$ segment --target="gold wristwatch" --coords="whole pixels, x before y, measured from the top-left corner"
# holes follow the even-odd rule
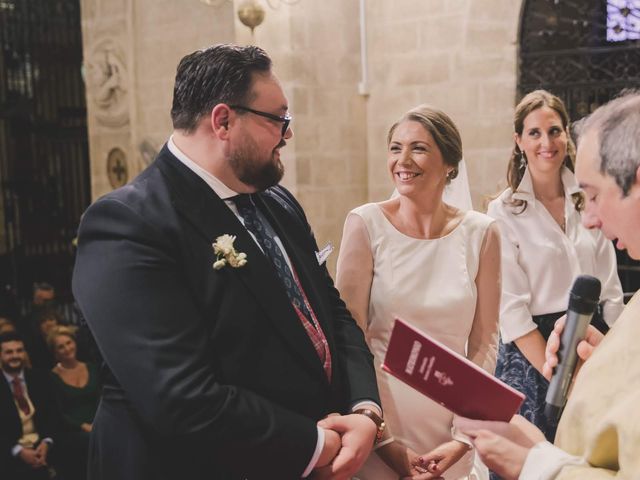
[[[366,408],[362,408],[354,411],[355,414],[360,414],[368,417],[375,423],[377,427],[376,436],[374,440],[374,445],[380,442],[383,436],[385,429],[385,423],[383,419],[374,411],[370,409]]]

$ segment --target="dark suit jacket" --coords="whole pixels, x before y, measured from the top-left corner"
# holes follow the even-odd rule
[[[318,248],[300,207],[288,191],[278,186],[260,194],[256,202],[282,240],[330,345],[334,366],[333,379],[329,384],[319,359],[272,266],[234,214],[206,183],[174,157],[165,146],[154,163],[130,184],[103,197],[88,209],[81,222],[73,285],[74,293],[110,370],[92,434],[90,469],[92,479],[242,479],[299,479],[317,444],[316,421],[332,411],[345,412],[352,403],[365,398],[379,402],[371,355],[362,334],[338,294],[325,267],[319,266],[314,253]],[[247,266],[214,270],[212,242],[222,234],[236,235],[235,250],[247,253]]]
[[[56,403],[49,372],[45,371],[25,369],[25,381],[27,385],[28,394],[33,404],[35,410],[34,419],[34,425],[41,439],[49,437],[55,440],[57,431],[60,425],[60,418]],[[22,435],[22,425],[17,408],[14,401],[12,391],[4,376],[0,373],[0,467],[10,468],[14,460],[11,454],[11,449],[15,446]]]

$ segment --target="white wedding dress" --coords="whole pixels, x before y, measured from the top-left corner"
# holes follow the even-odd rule
[[[425,331],[460,354],[465,354],[465,347],[473,324],[477,295],[475,279],[479,264],[480,251],[487,228],[494,221],[487,216],[474,211],[467,211],[458,226],[446,236],[436,239],[418,239],[407,236],[396,229],[385,216],[378,204],[370,203],[357,208],[352,213],[362,217],[368,232],[374,264],[374,272],[371,288],[366,338],[373,354],[384,413],[393,437],[420,454],[427,453],[439,445],[452,439],[452,413],[380,369],[385,355],[394,319],[400,318]],[[398,476],[373,452],[356,477],[362,480],[397,480]],[[445,473],[444,479],[468,478],[472,468],[474,455],[471,451]]]
[[[473,211],[465,161],[461,160],[458,175],[444,190],[443,201],[466,212],[464,219],[452,232],[442,238],[427,240],[411,238],[395,229],[376,204],[367,204],[352,211],[363,219],[368,231],[374,263],[374,272],[369,305],[369,324],[366,331],[367,341],[375,358],[376,371],[385,418],[394,437],[421,455],[452,439],[451,426],[453,415],[447,410],[380,369],[384,357],[395,318],[402,318],[463,355],[474,317],[477,296],[475,282],[483,239],[487,228],[492,221],[489,217]],[[443,475],[445,479],[489,479],[488,470],[473,453],[469,452]],[[355,478],[362,480],[395,480],[399,477],[373,452]]]

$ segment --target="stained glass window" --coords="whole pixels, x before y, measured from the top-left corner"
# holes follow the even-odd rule
[[[640,0],[607,0],[607,41],[614,42],[640,39]]]
[[[520,33],[518,80],[518,98],[533,90],[541,88],[549,90],[563,99],[572,121],[578,120],[620,93],[624,88],[640,88],[640,0],[523,0]],[[640,290],[640,261],[630,259],[626,252],[617,250],[618,270],[624,291],[628,294]]]

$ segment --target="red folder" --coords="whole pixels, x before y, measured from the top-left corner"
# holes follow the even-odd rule
[[[518,410],[524,399],[524,395],[486,372],[469,360],[400,319],[396,319],[383,364],[382,369],[396,377],[454,413],[472,419],[502,421],[509,421]]]

